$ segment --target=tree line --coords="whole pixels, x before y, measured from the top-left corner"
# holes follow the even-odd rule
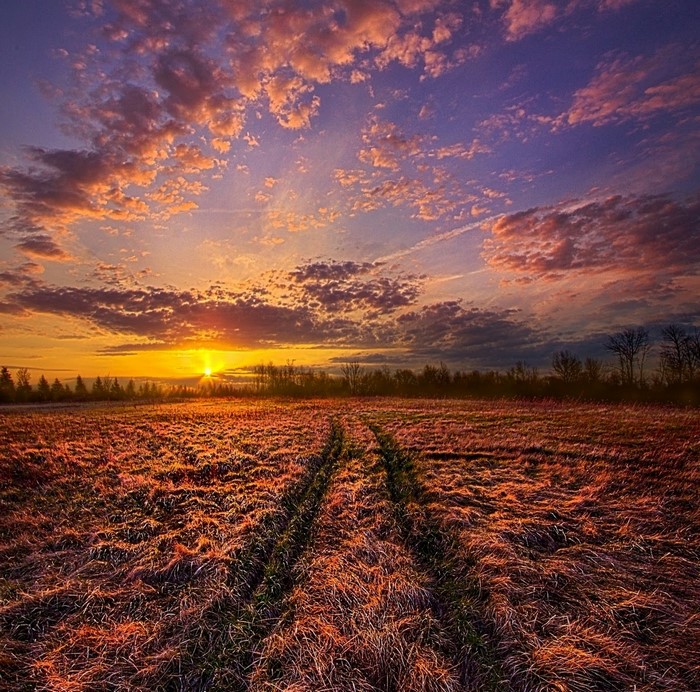
[[[214,379],[199,387],[166,387],[152,383],[139,383],[138,388],[132,379],[123,387],[115,377],[96,378],[89,390],[79,375],[73,389],[56,379],[50,384],[43,374],[34,388],[31,384],[27,368],[17,370],[16,383],[7,367],[0,371],[0,402],[127,401],[172,398],[247,396],[313,396],[496,397],[571,397],[598,400],[662,401],[700,404],[700,332],[673,324],[661,330],[661,341],[653,345],[649,331],[643,328],[630,328],[608,336],[604,345],[614,358],[611,363],[588,357],[583,359],[567,349],[553,353],[550,373],[542,374],[522,361],[505,371],[452,371],[443,363],[425,366],[419,370],[404,368],[392,370],[386,366],[370,370],[357,361],[342,363],[339,376],[319,370],[302,368],[289,361],[286,365],[262,364],[252,368],[250,384],[237,386]],[[653,348],[657,349],[656,369],[651,370],[650,365]]]
[[[581,358],[567,349],[554,352],[551,362],[551,372],[543,374],[521,360],[506,371],[450,371],[444,363],[424,366],[422,370],[378,368],[364,368],[358,360],[343,363],[339,377],[320,371],[296,367],[290,362],[282,366],[271,364],[256,366],[253,370],[253,391],[258,394],[291,395],[331,395],[462,396],[496,397],[513,396],[570,397],[613,400],[618,399],[673,401],[700,403],[700,332],[696,329],[691,331],[679,325],[671,325],[661,330],[656,370],[651,371],[649,365],[654,347],[649,330],[642,328],[630,328],[608,336],[603,346],[614,356],[611,364],[591,357]]]
[[[73,388],[56,378],[50,383],[42,373],[35,387],[32,385],[30,372],[25,367],[17,370],[15,379],[9,369],[4,365],[0,370],[0,403],[25,403],[105,401],[152,400],[175,395],[179,396],[194,395],[194,391],[190,392],[185,388],[165,388],[160,385],[149,382],[141,383],[137,386],[132,378],[124,387],[116,378],[98,376],[89,388],[78,374]]]

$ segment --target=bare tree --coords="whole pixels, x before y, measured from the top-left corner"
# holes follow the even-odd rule
[[[589,357],[586,357],[584,364],[584,376],[587,382],[592,383],[598,383],[602,379],[603,373],[603,364],[600,360]]]
[[[561,350],[554,354],[552,361],[552,365],[553,369],[559,378],[566,384],[571,384],[581,380],[583,372],[583,366],[579,358],[567,350]]]
[[[692,381],[700,368],[700,333],[696,330],[691,334],[684,328],[678,325],[672,324],[662,330],[663,341],[660,364],[662,377],[670,384],[678,384],[684,382]]]
[[[16,397],[16,401],[25,401],[29,399],[32,389],[30,381],[31,379],[29,372],[27,368],[20,368],[17,372]]]
[[[610,351],[618,357],[618,369],[622,383],[632,385],[636,384],[643,385],[644,381],[644,365],[650,348],[649,333],[644,327],[629,328],[608,337],[605,346]]]
[[[341,367],[341,372],[344,380],[347,384],[352,395],[356,395],[359,391],[359,387],[362,375],[362,368],[358,361],[351,361],[344,363]]]

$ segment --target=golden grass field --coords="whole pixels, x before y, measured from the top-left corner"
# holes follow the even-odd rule
[[[0,411],[0,690],[286,690],[427,691],[450,690],[700,690],[700,416],[695,409],[548,402],[371,399],[306,401],[269,400],[10,409]]]

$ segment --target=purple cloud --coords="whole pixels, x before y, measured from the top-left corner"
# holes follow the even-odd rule
[[[636,197],[613,196],[605,200],[587,203],[567,202],[551,207],[537,207],[521,212],[502,216],[489,227],[492,236],[484,241],[483,256],[489,266],[500,272],[510,272],[528,279],[555,279],[576,271],[610,271],[633,274],[648,271],[665,273],[696,273],[700,259],[700,195],[680,201],[666,195],[648,195]]]

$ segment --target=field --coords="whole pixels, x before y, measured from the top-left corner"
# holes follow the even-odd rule
[[[0,412],[0,690],[358,690],[675,690],[700,690],[700,414],[690,409],[544,402],[373,400],[295,401],[273,400],[11,409]]]

